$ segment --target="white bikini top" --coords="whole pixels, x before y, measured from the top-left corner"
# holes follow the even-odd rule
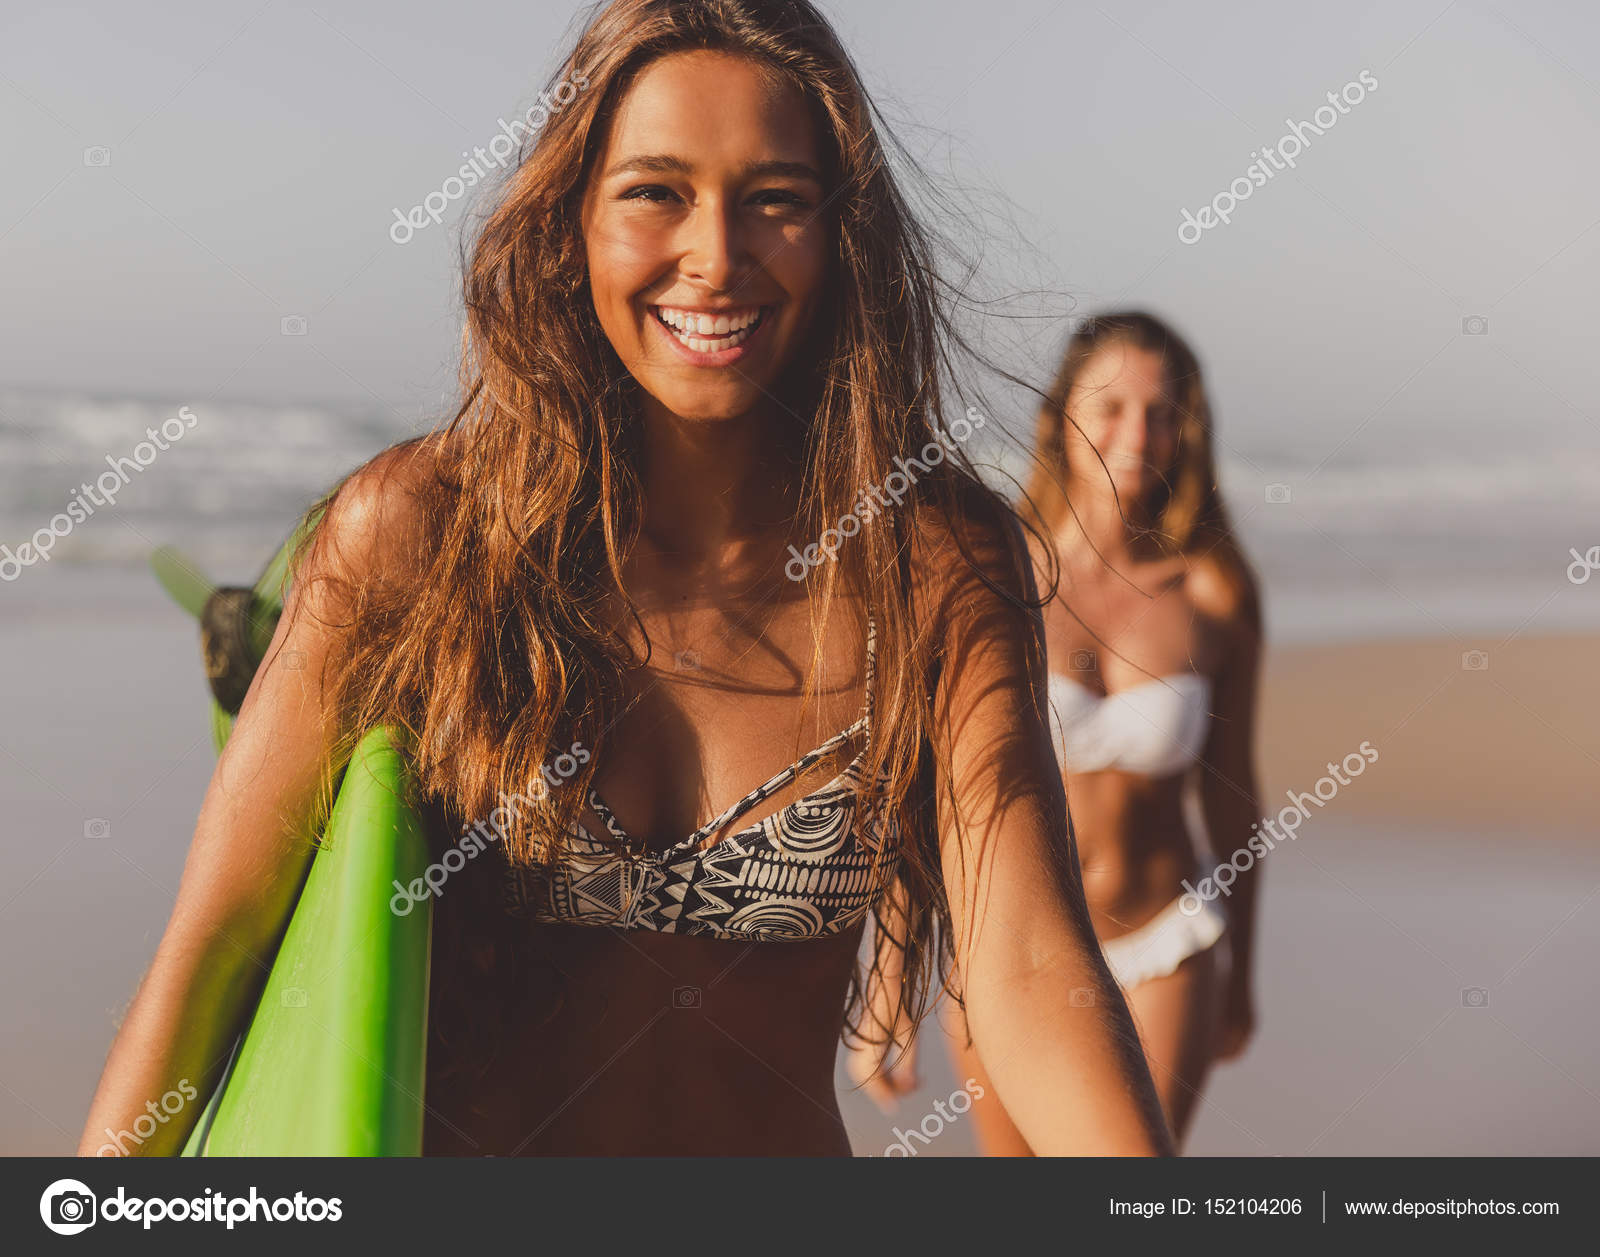
[[[1206,741],[1212,685],[1208,678],[1189,672],[1157,678],[1102,697],[1063,673],[1051,673],[1049,683],[1053,738],[1058,761],[1070,773],[1114,769],[1161,778],[1182,772],[1197,760]]]

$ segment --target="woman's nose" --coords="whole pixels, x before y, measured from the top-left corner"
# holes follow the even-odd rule
[[[738,279],[742,265],[742,248],[737,224],[732,214],[715,204],[698,207],[685,225],[684,251],[678,268],[685,276],[698,280],[711,290],[724,291],[730,289]]]

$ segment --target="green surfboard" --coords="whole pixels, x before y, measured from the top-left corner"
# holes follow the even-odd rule
[[[403,916],[390,909],[395,881],[407,886],[425,872],[429,852],[422,819],[407,802],[408,766],[392,731],[381,727],[365,734],[345,769],[328,822],[258,1003],[182,1155],[323,1156],[421,1155],[422,1146],[432,904],[424,899]],[[166,547],[151,557],[158,579],[175,600],[203,622],[208,671],[213,679],[212,725],[219,750],[232,730],[233,715],[217,696],[231,691],[217,680],[218,640],[234,652],[234,675],[251,672],[265,653],[279,615],[291,537],[251,591],[216,589],[183,555]],[[232,607],[229,627],[219,630],[218,610]]]

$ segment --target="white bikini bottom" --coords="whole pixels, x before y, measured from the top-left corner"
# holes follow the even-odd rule
[[[1212,901],[1200,900],[1200,910],[1193,915],[1185,914],[1180,907],[1186,895],[1175,900],[1146,924],[1128,933],[1103,942],[1102,948],[1114,978],[1122,988],[1129,989],[1151,979],[1171,975],[1187,959],[1216,945],[1226,932],[1227,918],[1221,907]]]

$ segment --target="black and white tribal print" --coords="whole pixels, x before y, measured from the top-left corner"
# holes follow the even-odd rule
[[[870,726],[876,634],[869,617],[866,653],[867,700],[861,718],[786,768],[680,842],[657,852],[639,853],[612,812],[591,787],[587,803],[606,826],[611,842],[599,840],[579,821],[571,827],[568,860],[561,866],[516,871],[508,879],[509,909],[544,923],[587,924],[754,941],[813,939],[840,933],[862,920],[893,876],[899,857],[900,827],[891,809],[880,809],[878,819],[856,824],[857,796],[866,748],[829,783],[762,820],[705,847],[705,840]],[[875,875],[873,865],[881,849],[884,867]]]

